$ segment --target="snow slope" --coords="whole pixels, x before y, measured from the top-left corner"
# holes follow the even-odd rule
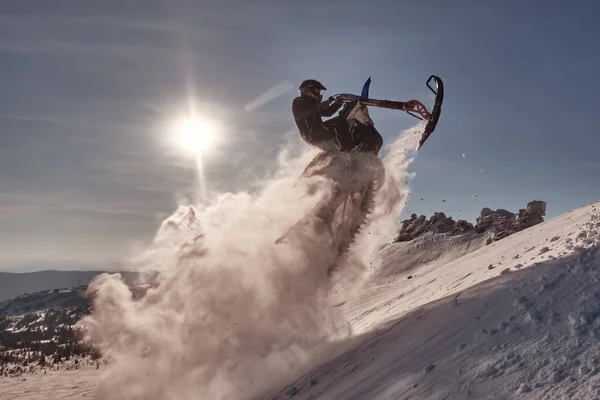
[[[101,370],[97,372],[96,367],[87,366],[76,370],[66,370],[38,372],[34,374],[23,377],[15,378],[0,378],[0,400],[53,400],[66,399],[73,400],[93,398],[94,391],[96,390],[96,381]]]
[[[489,233],[478,234],[473,232],[457,236],[448,236],[444,234],[436,234],[429,232],[409,242],[401,242],[389,244],[382,249],[383,263],[374,273],[377,280],[395,276],[401,272],[411,270],[417,268],[421,265],[433,263],[440,264],[447,263],[463,256],[486,245],[486,240],[490,237]]]
[[[72,288],[81,285],[87,285],[97,275],[104,273],[104,271],[61,271],[50,270],[44,271],[21,273],[0,272],[0,301],[2,301],[29,293],[34,293],[46,290],[53,290],[57,288]]]
[[[272,398],[296,397],[305,399],[592,398],[600,395],[595,373],[600,371],[600,354],[595,341],[600,323],[596,282],[599,276],[595,255],[600,238],[597,205],[586,206],[487,246],[485,234],[451,238],[429,235],[412,242],[385,245],[397,234],[399,214],[406,198],[410,149],[415,148],[418,129],[407,131],[392,143],[384,159],[387,173],[369,224],[358,237],[352,255],[330,280],[325,273],[333,257],[325,239],[317,234],[300,237],[295,245],[273,246],[273,240],[314,206],[315,196],[301,196],[307,189],[293,185],[312,155],[279,160],[280,171],[255,194],[244,192],[220,195],[211,204],[182,206],[161,225],[152,244],[131,261],[153,285],[138,296],[119,274],[101,275],[90,284],[94,312],[77,323],[87,342],[98,347],[109,361],[100,374],[88,374],[95,398],[164,400],[197,398],[224,399]],[[12,392],[14,398],[24,398],[41,389],[33,382],[16,385],[23,393]],[[73,392],[71,398],[83,398],[81,392]],[[61,398],[51,392],[46,398]]]
[[[600,347],[597,339],[600,335],[600,260],[596,256],[600,238],[600,205],[591,204],[486,246],[483,237],[444,238],[439,236],[412,242],[391,244],[384,249],[385,260],[380,270],[374,271],[361,288],[349,295],[344,291],[336,291],[335,308],[349,320],[353,333],[352,338],[332,343],[339,355],[306,373],[295,381],[262,397],[266,399],[582,399],[600,398]],[[0,379],[0,399],[9,398],[29,399],[88,398],[94,391],[104,367],[97,372],[93,370],[61,372],[46,376],[32,376],[26,380]]]
[[[85,296],[85,287],[78,288],[74,288],[47,290],[25,295],[22,295],[0,303],[0,317],[5,316],[17,316],[32,312],[40,312],[54,308],[64,308],[76,306],[79,307],[88,305]]]
[[[350,348],[339,356],[306,374],[280,393],[274,392],[265,398],[330,399],[555,399],[561,398],[588,399],[600,398],[600,286],[600,259],[596,255],[600,239],[600,211],[597,204],[591,204],[447,262],[437,256],[427,263],[415,263],[414,257],[405,257],[407,250],[417,251],[418,241],[408,250],[406,244],[392,244],[386,249],[387,259],[384,265],[394,265],[395,277],[373,274],[361,295],[342,299],[339,308],[351,322],[356,337],[349,343],[339,343],[340,348]]]

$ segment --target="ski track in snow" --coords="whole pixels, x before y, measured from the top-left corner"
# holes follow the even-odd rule
[[[201,300],[194,286],[178,294],[159,289],[145,306],[147,310],[134,308],[118,284],[106,277],[101,295],[110,307],[92,323],[129,322],[126,339],[142,339],[148,342],[163,340],[176,349],[161,348],[155,371],[140,359],[129,360],[141,347],[114,347],[125,352],[117,361],[131,362],[116,369],[69,371],[19,378],[0,378],[0,399],[79,399],[118,393],[102,387],[100,376],[113,380],[118,373],[118,387],[127,388],[134,378],[128,398],[136,398],[150,382],[142,376],[148,372],[162,393],[180,394],[179,398],[216,398],[205,393],[228,393],[227,399],[516,399],[600,399],[600,252],[600,205],[590,204],[486,246],[484,236],[446,237],[428,234],[414,241],[389,244],[378,254],[376,243],[367,237],[386,238],[397,227],[386,218],[376,219],[358,240],[355,261],[370,267],[344,270],[329,295],[327,308],[316,318],[305,315],[326,304],[305,286],[287,296],[275,289],[274,300],[310,301],[308,307],[292,313],[291,327],[297,332],[284,329],[257,336],[254,316],[243,306],[260,306],[263,312],[286,312],[273,304],[253,301],[230,302],[229,313],[244,327],[226,335],[214,325],[214,347],[202,347],[199,353],[185,354],[185,339],[173,324],[191,322],[176,314],[152,315],[173,308],[194,314],[196,306],[216,307],[210,296],[231,301],[235,293],[224,290],[234,274],[203,273],[183,265],[184,276],[166,274],[165,283],[177,289],[185,280],[219,278],[213,290],[204,285]],[[181,377],[182,367],[199,368],[192,356],[240,362],[242,369],[224,378],[239,379],[234,391],[222,380],[214,392],[190,391],[193,378],[207,378],[203,371]],[[265,344],[271,341],[285,349],[289,345],[293,352],[263,352],[260,359],[239,343],[235,335],[248,332],[249,338]],[[350,336],[335,329],[317,330],[319,322],[345,320],[351,330]],[[380,214],[401,209],[402,190],[386,192],[386,196],[395,197]],[[252,284],[264,284],[267,273],[245,283],[245,295],[252,294]],[[156,250],[151,256],[166,264],[176,256]],[[143,331],[155,323],[163,327],[158,337]],[[306,270],[296,268],[283,277],[298,279]],[[266,396],[257,395],[267,382],[273,388]],[[204,364],[204,368],[215,368],[210,376],[224,377],[213,364]],[[111,348],[114,329],[102,337]],[[181,385],[178,392],[165,389],[164,384]],[[168,239],[189,245],[189,237]],[[273,319],[264,319],[262,329],[268,329]],[[251,250],[239,246],[242,256]],[[232,282],[244,281],[244,274]],[[231,352],[223,359],[222,351]],[[196,336],[197,330],[185,332]],[[226,346],[216,346],[221,340]]]

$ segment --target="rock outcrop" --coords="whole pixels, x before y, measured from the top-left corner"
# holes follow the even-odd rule
[[[491,241],[497,241],[510,235],[538,224],[544,221],[544,217],[546,213],[546,203],[543,201],[533,201],[528,203],[526,209],[520,209],[517,215],[511,212],[503,209],[499,209],[494,211],[488,208],[484,208],[481,212],[479,217],[476,222],[475,229],[477,233],[491,232]]]
[[[410,219],[403,221],[398,238],[396,240],[397,242],[404,241],[409,241],[427,232],[440,233],[451,235],[458,235],[473,231],[475,230],[474,225],[464,220],[455,221],[452,217],[448,217],[442,212],[436,212],[428,221],[424,215],[418,216],[416,214],[412,214]]]
[[[546,211],[546,202],[537,200],[528,203],[526,208],[521,210],[516,214],[504,209],[492,210],[486,207],[482,210],[474,225],[464,220],[455,221],[452,217],[448,217],[442,212],[437,212],[428,219],[423,215],[419,216],[412,214],[411,218],[403,221],[399,234],[395,241],[399,242],[412,240],[427,232],[445,234],[451,236],[464,234],[473,231],[480,234],[490,232],[490,241],[499,240],[517,232],[543,222]]]

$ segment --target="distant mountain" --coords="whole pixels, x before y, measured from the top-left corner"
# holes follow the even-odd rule
[[[82,365],[92,363],[99,358],[99,354],[78,344],[78,339],[73,325],[90,311],[90,304],[85,294],[86,286],[77,288],[49,290],[21,296],[0,303],[0,377],[19,376],[24,373],[44,370],[75,369]]]
[[[5,300],[28,293],[32,293],[47,290],[69,288],[73,288],[88,284],[96,276],[106,271],[60,271],[50,270],[44,271],[25,273],[18,273],[0,272],[0,301]],[[126,272],[122,274],[132,277],[136,273]]]
[[[45,290],[18,296],[6,301],[0,301],[0,377],[11,377],[20,376],[25,373],[37,373],[60,370],[71,370],[90,365],[98,365],[101,353],[81,343],[74,325],[91,311],[91,304],[87,294],[87,286],[83,285],[79,287]],[[134,301],[144,296],[150,285],[132,285],[130,288]],[[133,277],[132,273],[125,273],[125,281]],[[85,271],[88,277],[95,272]],[[44,271],[46,275],[57,271]],[[31,275],[29,274],[4,274],[8,275]]]

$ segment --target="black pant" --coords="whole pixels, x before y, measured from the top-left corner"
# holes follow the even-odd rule
[[[348,122],[344,116],[337,116],[313,127],[308,134],[302,135],[303,139],[313,146],[325,151],[329,151],[335,149],[345,152],[352,150],[355,146],[361,146],[361,151],[373,151],[377,154],[383,143],[383,139],[374,126],[366,126],[358,125],[351,133]]]
[[[377,155],[383,144],[383,139],[381,135],[373,125],[368,126],[362,125],[357,125],[352,133],[352,147],[359,146],[361,151],[366,152],[373,152]]]
[[[303,133],[301,131],[301,135],[306,142],[313,146],[325,151],[329,151],[335,149],[344,151],[346,149],[350,148],[352,143],[348,124],[345,118],[341,116],[337,116],[317,125],[313,126],[309,132]]]

